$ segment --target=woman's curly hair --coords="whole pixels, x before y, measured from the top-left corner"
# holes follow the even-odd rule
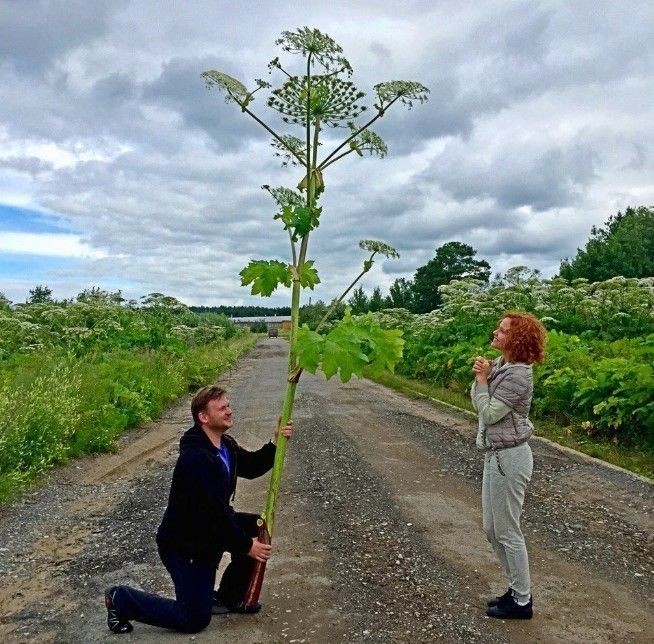
[[[533,314],[513,311],[508,311],[502,318],[509,318],[511,322],[507,335],[507,346],[505,350],[512,362],[537,363],[543,362],[545,345],[547,340],[547,331],[541,322]]]

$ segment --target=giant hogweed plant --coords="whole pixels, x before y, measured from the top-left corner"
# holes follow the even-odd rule
[[[361,376],[365,367],[375,370],[392,369],[401,357],[403,342],[400,331],[382,329],[370,316],[355,320],[347,313],[342,322],[323,335],[317,333],[334,309],[363,275],[370,270],[377,255],[393,258],[400,256],[391,246],[379,241],[363,240],[359,246],[369,254],[359,275],[332,304],[316,331],[298,325],[301,289],[313,289],[320,280],[312,259],[307,256],[310,235],[319,226],[323,211],[319,204],[326,185],[326,170],[349,155],[385,157],[388,146],[370,127],[395,106],[411,107],[427,100],[429,90],[416,81],[386,81],[374,86],[375,102],[371,109],[363,104],[364,93],[358,90],[350,79],[353,71],[340,46],[329,36],[316,29],[303,27],[293,31],[284,31],[275,43],[286,53],[302,58],[301,74],[294,74],[276,57],[268,65],[270,75],[281,76],[282,84],[276,87],[261,79],[255,80],[253,90],[223,72],[212,70],[202,73],[207,86],[222,91],[227,102],[237,106],[270,134],[275,153],[283,165],[299,168],[299,180],[295,188],[262,186],[271,194],[278,208],[274,217],[288,234],[290,249],[290,262],[265,259],[251,261],[241,272],[242,285],[251,287],[251,293],[269,297],[279,286],[291,287],[292,318],[289,345],[287,385],[281,413],[282,426],[290,418],[297,384],[304,369],[314,374],[319,367],[328,378],[338,373],[344,383],[354,374]],[[286,439],[279,437],[265,509],[261,521],[261,538],[271,539],[275,524],[275,513],[286,449]],[[295,128],[296,133],[278,133],[254,110],[254,102],[260,92],[268,92],[266,106],[280,115],[283,122]],[[329,128],[343,128],[346,134],[342,141],[324,156],[320,156],[321,134]],[[264,567],[259,565],[245,603],[256,602],[260,588]]]

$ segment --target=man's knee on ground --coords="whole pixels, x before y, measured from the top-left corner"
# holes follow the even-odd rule
[[[180,629],[182,632],[191,633],[197,633],[205,629],[211,621],[212,616],[211,609],[207,611],[199,612],[193,612],[189,613],[184,623]]]

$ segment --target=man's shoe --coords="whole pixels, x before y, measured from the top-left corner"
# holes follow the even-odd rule
[[[116,588],[112,587],[105,591],[104,599],[107,612],[107,625],[110,631],[117,634],[123,634],[130,633],[133,629],[132,624],[128,621],[121,619],[115,607],[113,599]]]
[[[530,595],[530,600],[526,605],[522,606],[517,603],[513,597],[501,604],[488,608],[486,614],[490,617],[501,619],[531,619],[533,615],[532,604],[532,599]]]
[[[232,613],[243,614],[254,614],[259,612],[262,607],[258,602],[251,606],[247,606],[242,603],[225,602],[217,591],[213,591],[212,614],[217,615]]]
[[[492,597],[487,600],[487,606],[488,608],[500,605],[506,602],[512,598],[512,590],[509,586],[509,588],[503,595]]]

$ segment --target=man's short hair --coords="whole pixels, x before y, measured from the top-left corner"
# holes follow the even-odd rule
[[[201,424],[198,417],[199,413],[205,411],[208,405],[211,400],[218,399],[225,395],[226,390],[216,385],[208,385],[197,391],[192,400],[191,407],[192,416],[195,424]]]

